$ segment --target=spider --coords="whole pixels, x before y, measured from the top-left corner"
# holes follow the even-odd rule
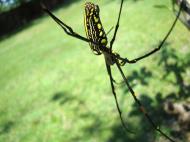
[[[121,66],[123,66],[126,64],[133,64],[151,55],[160,50],[172,31],[175,26],[182,9],[182,4],[181,2],[180,8],[176,17],[171,27],[166,35],[158,46],[158,47],[152,50],[144,55],[134,59],[130,60],[126,58],[121,57],[120,55],[112,50],[114,42],[116,38],[119,27],[120,19],[124,1],[122,0],[121,1],[117,22],[115,27],[114,34],[108,46],[107,34],[105,32],[101,22],[99,14],[100,12],[99,6],[94,4],[90,2],[86,2],[85,5],[85,12],[84,19],[86,35],[87,37],[82,36],[77,33],[69,26],[63,22],[49,11],[44,4],[41,4],[43,10],[63,29],[66,34],[73,37],[83,41],[88,42],[90,47],[92,51],[95,55],[99,55],[103,54],[105,58],[105,61],[106,67],[110,82],[112,91],[121,122],[121,123],[123,127],[126,132],[134,133],[134,132],[128,129],[124,121],[122,116],[122,112],[120,108],[115,90],[114,83],[116,83],[114,79],[113,78],[112,73],[111,66],[116,65],[116,66],[120,73],[124,81],[124,82],[128,88],[130,93],[139,107],[140,111],[143,113],[147,120],[153,128],[167,139],[171,141],[172,142],[174,142],[174,140],[164,133],[154,122],[140,101],[136,96],[134,90],[133,90],[124,74],[123,70],[122,70]]]

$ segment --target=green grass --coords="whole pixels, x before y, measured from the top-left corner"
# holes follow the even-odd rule
[[[138,110],[132,98],[124,85],[117,85],[116,89],[123,112],[123,116],[131,129],[138,130],[135,135],[127,134],[123,133],[114,100],[112,95],[108,76],[106,72],[103,56],[94,56],[90,50],[88,44],[68,36],[58,27],[50,17],[45,14],[42,18],[34,21],[25,29],[0,42],[0,142],[76,142],[124,142],[143,141],[147,142],[160,141],[165,141],[163,137],[154,132]],[[160,52],[134,65],[127,65],[123,68],[135,91],[148,109],[151,115],[157,123],[161,125],[164,131],[169,134],[170,130],[167,120],[162,110],[162,102],[169,96],[182,96],[180,100],[185,98],[183,92],[184,90],[183,85],[190,86],[189,71],[190,73],[189,60],[190,50],[188,46],[190,45],[190,34],[182,24],[178,22],[175,29],[168,40],[168,45]],[[136,2],[131,1],[125,1],[119,30],[117,38],[113,48],[124,57],[131,59],[137,57],[154,48],[166,33],[170,27],[175,17],[172,12],[166,9],[156,9],[153,5],[160,4],[170,5],[169,1],[162,0],[158,1],[145,0]],[[54,11],[53,12],[76,31],[84,36],[83,16],[84,4],[82,0]],[[116,23],[119,5],[118,1],[98,1],[101,11],[101,17],[105,30],[109,30]],[[116,80],[120,81],[122,78],[114,66],[113,71]],[[166,69],[163,63],[167,63],[170,66]],[[164,53],[168,53],[165,59],[163,57]],[[107,37],[111,38],[113,31]],[[161,64],[159,64],[160,59],[163,59]],[[180,82],[180,76],[183,80]]]

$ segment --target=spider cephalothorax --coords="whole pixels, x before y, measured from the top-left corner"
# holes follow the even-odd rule
[[[85,23],[85,29],[87,37],[87,38],[96,43],[98,43],[98,45],[96,45],[90,42],[90,46],[94,54],[98,55],[102,54],[102,52],[99,47],[102,46],[106,46],[107,44],[107,39],[106,34],[103,28],[99,15],[100,9],[99,11],[99,6],[94,4],[90,2],[86,2],[88,3],[85,3],[85,15],[84,19]]]

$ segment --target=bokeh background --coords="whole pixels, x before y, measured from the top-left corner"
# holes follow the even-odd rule
[[[60,27],[47,15],[40,10],[31,12],[30,4],[27,10],[33,16],[29,19],[21,20],[19,24],[14,26],[14,16],[8,20],[5,18],[7,25],[13,25],[8,31],[4,32],[5,27],[1,26],[0,49],[0,142],[169,142],[165,138],[156,132],[141,113],[125,85],[125,84],[116,85],[116,89],[125,122],[129,128],[135,132],[135,134],[126,134],[123,130],[115,104],[114,98],[112,94],[103,56],[95,56],[91,51],[88,44],[84,42],[66,35]],[[189,128],[183,128],[178,121],[178,117],[167,113],[164,109],[164,104],[168,101],[180,104],[189,104],[190,84],[190,33],[186,27],[179,21],[174,30],[161,51],[135,64],[123,66],[123,70],[131,85],[153,119],[160,128],[175,140],[183,142],[190,142],[190,133]],[[114,50],[124,57],[132,59],[144,54],[157,46],[170,28],[175,18],[175,14],[171,10],[171,0],[126,0],[124,2],[120,25],[116,41],[114,45]],[[85,35],[84,28],[84,6],[85,0],[65,0],[57,2],[47,1],[45,2],[52,12],[81,35]],[[99,5],[102,22],[106,31],[116,24],[120,4],[120,0],[90,0]],[[31,2],[27,1],[1,0],[1,12],[0,16]],[[114,66],[112,69],[115,80],[122,82],[121,76]],[[113,37],[113,29],[108,36],[109,40]],[[158,5],[164,5],[169,8],[162,8]],[[26,13],[18,13],[21,17]],[[39,6],[39,1],[35,1]],[[186,109],[188,113],[190,109]]]

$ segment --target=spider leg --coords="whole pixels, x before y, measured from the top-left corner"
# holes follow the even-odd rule
[[[116,37],[117,31],[118,31],[119,25],[121,14],[122,9],[123,5],[123,0],[121,0],[120,11],[119,9],[119,14],[117,22],[114,33],[112,40],[110,42],[110,53],[112,51],[112,47]]]
[[[70,36],[74,37],[86,42],[90,42],[95,44],[98,45],[98,43],[96,43],[84,37],[73,31],[73,29],[69,26],[63,22],[52,13],[50,12],[46,6],[42,3],[41,2],[41,6],[44,11],[59,25],[64,31],[64,32]]]
[[[68,35],[81,40],[89,43],[90,42],[96,45],[97,45],[101,46],[99,48],[103,51],[109,53],[107,54],[112,54],[113,58],[115,55],[110,52],[109,48],[106,47],[102,45],[99,45],[99,43],[96,43],[96,42],[89,39],[78,34],[79,33],[74,32],[72,28],[63,22],[52,13],[50,12],[46,6],[42,3],[41,2],[41,6],[44,11],[60,26],[64,31],[67,35],[68,33]],[[108,32],[107,34],[109,34],[109,32],[113,29],[111,28]]]
[[[107,53],[112,55],[112,57],[119,58],[117,57],[112,53],[111,54],[110,49],[103,45],[99,45],[99,43],[97,43],[87,38],[82,36],[75,32],[74,32],[72,28],[63,22],[52,13],[50,12],[46,6],[42,3],[41,2],[41,6],[44,11],[60,26],[64,31],[66,34],[73,37],[89,43],[90,42],[96,45],[98,45],[101,50]],[[108,32],[107,34],[109,34],[109,32],[113,29],[111,28]],[[122,59],[120,60],[125,61],[127,60],[122,58]]]
[[[115,101],[116,105],[120,118],[121,122],[123,127],[126,132],[129,132],[134,134],[134,132],[133,132],[126,127],[128,126],[126,126],[122,116],[122,112],[119,106],[119,105],[116,94],[115,89],[113,82],[113,79],[111,71],[111,66],[106,63],[107,72],[109,76],[112,90],[112,93],[114,96]]]
[[[156,48],[144,55],[140,57],[130,60],[129,60],[126,58],[121,58],[123,66],[125,63],[131,63],[129,64],[135,63],[147,57],[148,57],[158,51],[162,48],[165,42],[171,33],[175,26],[180,15],[182,10],[183,2],[181,2],[180,7],[180,8],[176,17],[170,29],[166,35],[163,39],[161,43],[159,44],[157,48]]]
[[[107,37],[108,35],[111,31],[112,31],[114,27],[112,26],[106,34]]]
[[[116,84],[121,84],[117,82],[116,83],[115,79],[112,78],[112,82]]]
[[[176,142],[173,140],[167,135],[157,126],[149,115],[148,113],[140,101],[136,96],[134,91],[130,85],[128,81],[123,72],[123,71],[120,66],[118,62],[116,60],[116,64],[118,69],[121,74],[124,81],[133,97],[135,101],[138,105],[140,110],[144,115],[147,119],[154,129],[166,138],[172,142]]]

